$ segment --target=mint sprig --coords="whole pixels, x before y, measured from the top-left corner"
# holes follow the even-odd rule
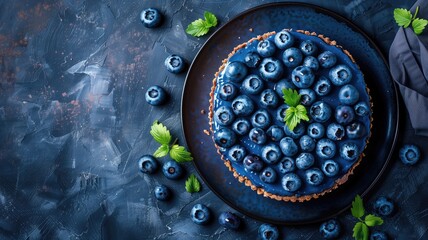
[[[309,116],[308,118],[306,107],[300,104],[301,97],[296,90],[283,88],[285,89],[282,89],[284,101],[289,107],[286,111],[284,120],[288,128],[292,131],[293,131],[296,126],[302,121],[300,120],[309,121]]]
[[[204,20],[200,18],[196,20],[189,24],[186,30],[186,33],[190,35],[195,37],[199,37],[204,35],[208,33],[208,32],[211,27],[215,27],[217,24],[217,19],[215,15],[210,12],[206,11],[204,13]]]
[[[363,215],[364,217],[365,211],[362,198],[358,195],[357,195],[352,203],[351,212],[354,217],[358,219],[358,221],[355,225],[353,229],[353,236],[355,240],[368,240],[369,238],[369,227],[371,227],[378,226],[383,224],[383,220],[379,217],[372,214],[369,214],[365,216],[364,220],[362,219]]]
[[[419,6],[417,6],[414,15],[408,10],[403,8],[398,8],[394,9],[394,18],[397,24],[402,27],[405,28],[409,27],[411,25],[416,35],[420,35],[428,24],[428,20],[420,18],[416,18],[417,15],[419,10]]]
[[[186,180],[185,184],[185,188],[187,192],[192,193],[199,192],[201,187],[201,185],[200,183],[194,174],[191,174],[187,180]]]

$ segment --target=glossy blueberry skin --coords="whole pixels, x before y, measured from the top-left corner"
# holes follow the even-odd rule
[[[340,168],[337,162],[333,160],[327,160],[322,163],[322,167],[321,168],[324,174],[329,177],[332,177],[337,175],[340,169]]]
[[[310,185],[316,186],[321,184],[322,183],[324,179],[324,175],[322,171],[317,168],[313,168],[305,171],[305,178],[306,182]]]
[[[298,175],[294,173],[288,173],[284,175],[281,182],[283,189],[290,192],[294,192],[298,190],[302,185],[302,181]]]
[[[280,79],[274,86],[274,90],[278,95],[282,97],[283,95],[283,89],[293,89],[297,88],[295,86],[290,79]]]
[[[228,128],[220,128],[219,130],[215,132],[214,136],[214,140],[217,145],[224,148],[228,148],[234,145],[237,139],[236,136],[235,132],[231,130]]]
[[[384,197],[378,197],[375,201],[373,205],[374,212],[382,216],[390,216],[394,213],[395,207],[393,202],[391,199]]]
[[[291,172],[293,172],[296,168],[295,160],[294,159],[289,157],[285,157],[277,164],[278,168],[279,171],[283,174]]]
[[[358,147],[355,143],[349,142],[345,142],[340,148],[340,156],[344,159],[348,161],[353,161],[357,159],[359,155],[359,151]]]
[[[406,165],[412,165],[416,164],[419,160],[421,155],[420,152],[419,148],[415,145],[405,145],[400,149],[399,154],[400,160]]]
[[[282,63],[277,59],[271,58],[264,58],[261,63],[259,67],[259,71],[260,75],[264,80],[272,82],[277,82],[282,76],[284,72],[284,68]]]
[[[240,145],[235,145],[231,147],[228,152],[228,159],[234,162],[242,162],[244,158],[247,154],[247,152],[245,148]]]
[[[370,109],[368,105],[366,105],[368,104],[364,102],[360,102],[358,103],[354,106],[355,114],[362,117],[368,115],[370,113]]]
[[[145,94],[145,101],[151,105],[156,106],[162,105],[167,99],[167,94],[165,90],[162,87],[155,85],[148,88]]]
[[[238,88],[234,85],[230,83],[225,83],[225,84],[221,86],[219,93],[219,97],[223,100],[228,101],[232,101],[230,100],[234,99],[238,92]]]
[[[339,91],[339,99],[340,103],[348,105],[352,105],[356,103],[359,99],[359,94],[358,90],[352,85],[348,84],[341,87],[341,89]]]
[[[247,74],[248,70],[246,65],[244,63],[237,61],[235,61],[228,64],[225,70],[225,78],[233,82],[241,82]]]
[[[162,171],[165,177],[169,179],[174,179],[172,180],[178,179],[182,176],[183,172],[183,168],[176,162],[172,160],[165,162],[163,166]]]
[[[348,138],[353,139],[357,139],[366,136],[367,132],[367,130],[364,124],[360,122],[354,122],[347,126],[346,127],[346,134]]]
[[[270,115],[268,111],[264,109],[259,109],[253,114],[251,118],[251,122],[252,126],[256,128],[260,128],[265,129],[271,125],[272,120]]]
[[[314,84],[314,90],[316,94],[320,96],[324,96],[328,95],[331,91],[332,89],[332,85],[330,81],[326,77],[322,76],[321,76],[319,80]]]
[[[340,105],[336,107],[335,112],[335,118],[337,122],[341,124],[346,125],[350,123],[354,120],[355,116],[355,114],[353,108],[349,106],[345,105]]]
[[[315,101],[316,100],[316,96],[315,91],[314,91],[311,89],[300,89],[299,91],[299,95],[301,95],[301,104],[307,107],[312,105]]]
[[[323,137],[325,133],[325,127],[320,123],[312,123],[308,125],[307,132],[308,136],[309,136],[315,139],[319,139]]]
[[[388,237],[385,232],[379,231],[372,231],[374,232],[370,233],[370,238],[368,239],[373,240],[388,240]]]
[[[277,142],[281,140],[285,135],[283,128],[276,125],[273,125],[269,127],[269,128],[266,132],[267,135],[269,139],[275,142]]]
[[[279,104],[280,100],[278,96],[274,90],[270,89],[266,89],[261,93],[259,102],[261,106],[269,108],[274,108]]]
[[[154,190],[154,194],[156,198],[157,199],[161,201],[165,201],[169,199],[171,194],[169,188],[164,185],[158,185],[160,186],[156,186]]]
[[[248,154],[243,160],[243,165],[245,169],[246,170],[252,172],[260,172],[262,169],[264,165],[262,160],[257,156],[252,154]]]
[[[341,231],[341,227],[339,222],[338,221],[334,219],[331,219],[321,224],[319,230],[324,239],[334,239],[338,237]]]
[[[262,240],[275,240],[279,239],[279,231],[277,227],[273,225],[269,224],[262,224],[258,229],[258,237]]]
[[[257,46],[257,51],[261,57],[265,57],[264,58],[273,56],[276,50],[276,47],[274,43],[267,39],[260,41]]]
[[[335,54],[329,51],[324,51],[326,52],[322,52],[318,57],[318,61],[320,66],[324,68],[329,68],[333,67],[336,63],[337,62],[337,58]]]
[[[157,9],[153,8],[146,8],[148,9],[144,9],[140,14],[140,19],[144,26],[148,28],[154,28],[160,25],[162,19],[162,15],[161,14]]]
[[[257,67],[261,62],[261,58],[259,54],[255,52],[250,52],[248,53],[247,53],[244,59],[244,62],[248,67],[253,68]]]
[[[336,146],[333,141],[329,139],[323,138],[318,141],[316,145],[316,152],[317,156],[323,159],[329,159],[333,158],[336,153]]]
[[[248,96],[244,95],[240,95],[233,100],[231,105],[232,109],[236,116],[248,116],[252,114],[254,110],[254,104],[253,102]]]
[[[253,94],[251,95],[258,94],[264,89],[264,83],[260,77],[256,75],[252,74],[252,75],[247,76],[244,80],[241,86],[241,91],[247,94]]]
[[[260,174],[259,176],[261,181],[265,182],[266,183],[273,183],[277,180],[277,176],[278,176],[276,172],[273,168],[269,167],[266,167]]]
[[[260,145],[264,144],[267,140],[267,138],[266,134],[264,130],[260,128],[254,128],[250,130],[249,135],[249,139],[255,143],[259,145]]]
[[[297,139],[304,135],[306,130],[304,123],[300,122],[293,130],[293,131],[290,130],[287,125],[284,125],[284,131],[286,135],[294,139]]]
[[[318,122],[325,122],[329,120],[331,116],[332,112],[331,108],[326,102],[322,101],[317,101],[311,106],[309,110],[310,118]]]
[[[282,60],[285,66],[289,68],[294,68],[298,66],[302,63],[303,58],[303,54],[302,53],[298,48],[292,47],[287,49],[283,52],[282,59]]]
[[[327,126],[327,137],[332,140],[334,141],[338,141],[343,139],[345,136],[345,128],[341,125],[337,123],[333,122]]]
[[[241,222],[240,218],[236,215],[234,213],[228,212],[222,212],[219,216],[218,221],[220,225],[226,228],[233,230],[238,230],[240,226]]]
[[[277,33],[274,38],[274,42],[276,46],[280,49],[285,49],[292,46],[294,43],[294,36],[291,35],[288,31],[284,30]]]
[[[309,56],[309,55],[313,55],[318,49],[316,45],[310,40],[305,40],[300,43],[300,49],[304,55]]]
[[[279,121],[283,123],[285,122],[284,120],[286,113],[285,115],[287,108],[288,110],[289,106],[285,104],[283,104],[277,108],[276,115],[275,117],[277,121]]]
[[[166,58],[164,64],[168,71],[172,73],[179,73],[183,71],[185,67],[185,62],[182,57],[178,56],[179,55],[172,54]]]
[[[195,204],[192,208],[190,214],[190,216],[193,222],[199,225],[203,225],[207,223],[209,221],[211,216],[209,208],[206,205],[202,204]]]
[[[278,162],[282,157],[282,153],[279,146],[273,143],[272,143],[265,145],[262,149],[261,156],[262,160],[268,164],[274,164]]]
[[[342,86],[349,83],[351,80],[353,75],[349,67],[345,65],[341,64],[342,65],[338,65],[330,69],[329,73],[329,77],[332,83],[337,86]]]
[[[312,56],[306,56],[303,61],[303,64],[302,65],[307,67],[314,71],[317,71],[319,68],[319,63],[317,59],[318,58],[316,58]]]
[[[156,159],[151,155],[145,155],[141,156],[138,162],[138,164],[140,172],[145,173],[151,174],[155,172],[158,169],[159,165]]]
[[[315,76],[310,68],[303,66],[297,66],[292,72],[292,77],[291,77],[293,84],[299,88],[309,88],[314,82]]]
[[[216,110],[214,114],[214,118],[215,122],[222,126],[226,126],[232,124],[235,119],[235,116],[231,108],[226,106],[221,106]]]
[[[238,118],[240,119],[236,119],[234,123],[232,125],[232,130],[237,134],[242,136],[248,134],[251,129],[251,125],[249,121],[247,119],[243,118]]]
[[[301,150],[306,152],[310,152],[314,150],[316,145],[316,141],[311,137],[307,135],[303,135],[300,139],[299,142]]]
[[[297,156],[296,161],[296,167],[303,170],[307,169],[314,165],[315,161],[315,160],[314,156],[310,153],[301,153]]]
[[[290,157],[294,156],[298,151],[298,147],[297,145],[291,137],[284,137],[280,142],[280,148],[282,152],[285,156]]]

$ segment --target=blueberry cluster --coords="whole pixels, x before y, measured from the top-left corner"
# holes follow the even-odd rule
[[[370,111],[367,96],[360,97],[367,92],[360,92],[352,81],[357,72],[348,66],[344,60],[325,45],[315,41],[316,37],[311,38],[301,33],[284,30],[263,40],[250,43],[247,47],[237,51],[228,62],[217,80],[216,97],[213,115],[214,123],[214,141],[227,159],[242,166],[244,170],[253,174],[263,183],[280,185],[288,193],[298,193],[304,186],[317,186],[326,182],[326,178],[336,178],[347,171],[343,166],[349,166],[357,160],[365,143],[361,140],[368,135]],[[284,103],[282,89],[289,88],[297,90],[301,98],[300,103],[306,107],[310,121],[306,123],[301,122],[291,131],[283,121],[289,106]]]

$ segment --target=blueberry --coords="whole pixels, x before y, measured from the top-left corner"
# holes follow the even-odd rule
[[[347,126],[346,127],[346,134],[348,138],[352,139],[356,139],[364,137],[367,133],[367,132],[366,128],[364,124],[360,122],[354,122]]]
[[[333,53],[329,51],[326,51],[322,53],[318,56],[318,61],[321,67],[325,68],[329,68],[335,65],[337,61],[337,58],[334,53]]]
[[[412,165],[416,164],[419,160],[421,155],[420,152],[419,148],[415,145],[405,145],[400,149],[399,154],[400,160],[406,165]]]
[[[373,205],[373,208],[376,213],[382,216],[390,216],[393,214],[394,210],[395,207],[393,202],[391,199],[384,197],[378,197],[375,201]]]
[[[326,102],[322,101],[316,101],[310,108],[309,113],[312,119],[318,122],[325,122],[329,120],[331,116],[332,112],[331,108]]]
[[[331,92],[332,88],[330,80],[323,76],[322,75],[316,83],[315,82],[314,89],[315,93],[320,96],[325,96],[329,94]]]
[[[284,125],[284,131],[286,135],[294,139],[297,139],[304,135],[305,131],[306,131],[304,123],[299,123],[293,130],[293,131],[290,130],[287,125]]]
[[[237,95],[238,91],[237,87],[234,85],[230,83],[226,83],[220,87],[219,96],[222,100],[229,101],[231,100]]]
[[[299,88],[308,88],[313,84],[315,77],[315,76],[310,68],[303,66],[297,66],[292,72],[292,76],[291,78],[293,83]]]
[[[216,110],[214,114],[214,118],[215,122],[222,126],[226,126],[232,124],[235,118],[235,116],[231,108],[226,106],[221,106]]]
[[[285,135],[283,128],[276,125],[271,125],[273,126],[270,126],[266,133],[270,140],[277,142],[281,140]]]
[[[314,139],[307,135],[303,135],[300,139],[299,142],[301,150],[306,152],[310,152],[314,150],[316,145],[316,141]]]
[[[259,145],[261,145],[265,143],[267,139],[266,134],[264,130],[260,128],[254,128],[250,130],[249,135],[249,139],[255,143]]]
[[[338,65],[330,69],[329,73],[329,77],[333,84],[337,86],[341,86],[347,84],[351,81],[352,77],[352,73],[348,66],[344,65]]]
[[[285,66],[289,68],[293,68],[299,66],[302,62],[303,58],[303,54],[302,53],[298,48],[293,47],[286,49],[283,53],[282,60]]]
[[[228,148],[234,145],[236,141],[236,136],[235,132],[234,132],[228,128],[220,128],[219,130],[215,132],[214,136],[214,140],[217,145],[224,148]]]
[[[338,141],[343,139],[345,135],[345,128],[341,125],[337,123],[333,122],[327,126],[327,137],[332,140],[334,141]]]
[[[298,169],[302,169],[304,170],[309,168],[314,165],[315,160],[314,156],[310,153],[300,153],[296,159],[296,166]]]
[[[263,161],[267,163],[268,164],[274,164],[278,162],[282,156],[282,153],[279,146],[273,143],[271,143],[266,145],[262,148],[262,150],[261,157]]]
[[[350,123],[354,120],[355,116],[355,114],[353,108],[349,106],[345,105],[340,105],[336,107],[335,112],[335,118],[338,123],[346,125]]]
[[[263,161],[258,156],[251,154],[250,154],[246,156],[243,161],[243,165],[245,169],[246,170],[252,172],[258,172],[262,170],[263,166]]]
[[[276,113],[276,120],[280,122],[285,122],[284,119],[286,114],[286,110],[290,107],[288,105],[284,104],[283,104],[277,108]]]
[[[379,231],[372,231],[374,232],[370,233],[370,238],[368,239],[373,240],[388,240],[388,237],[385,232]]]
[[[142,156],[141,156],[138,162],[139,168],[139,170],[143,173],[148,173],[150,174],[155,172],[158,168],[158,163],[154,157],[150,155],[144,155]]]
[[[237,61],[233,61],[235,62],[230,62],[227,66],[225,70],[225,78],[233,82],[241,82],[247,74],[247,70],[248,72],[246,65],[241,62]]]
[[[162,171],[165,177],[166,177],[169,179],[177,179],[181,177],[183,173],[183,170],[181,166],[176,162],[172,160],[165,162],[163,166]]]
[[[302,41],[300,45],[300,49],[304,55],[313,55],[318,49],[316,45],[310,40],[304,40],[306,41]]]
[[[167,94],[165,90],[161,87],[156,85],[149,87],[145,94],[145,101],[151,105],[156,106],[161,105],[165,102],[167,98]]]
[[[333,160],[326,160],[326,161],[322,163],[322,170],[326,176],[331,177],[332,177],[338,174],[339,170],[340,170],[339,167],[338,163]]]
[[[293,45],[294,43],[294,38],[288,31],[284,30],[277,33],[274,38],[275,45],[280,49],[284,49],[289,47]]]
[[[243,118],[238,118],[240,119],[236,119],[234,123],[232,125],[232,130],[237,134],[242,136],[248,134],[251,128],[250,122],[247,119]]]
[[[244,59],[244,62],[248,67],[253,68],[257,67],[260,63],[261,61],[261,57],[255,52],[250,52],[248,53],[247,53]]]
[[[325,159],[329,159],[333,158],[336,153],[336,146],[332,140],[323,138],[318,141],[316,145],[316,153],[320,158]]]
[[[321,170],[317,169],[319,168],[314,168],[305,171],[305,176],[306,182],[310,185],[316,186],[321,184],[324,179],[324,175]]]
[[[156,199],[163,201],[165,201],[169,199],[171,194],[169,188],[164,185],[160,185],[155,187],[154,192]]]
[[[368,107],[367,103],[363,102],[358,102],[360,103],[357,103],[354,107],[355,112],[357,115],[362,117],[368,115],[370,112],[369,105]]]
[[[349,105],[353,105],[354,104],[358,101],[359,97],[359,93],[358,90],[352,85],[348,84],[341,87],[341,89],[339,91],[339,99],[340,103]]]
[[[316,96],[315,92],[311,89],[300,89],[299,91],[299,95],[301,95],[301,100],[300,100],[302,105],[306,106],[310,106],[311,105],[315,102],[316,98]]]
[[[264,89],[264,85],[262,80],[261,80],[259,76],[253,74],[248,76],[244,79],[244,80],[241,86],[241,91],[247,94],[258,94]]]
[[[276,47],[274,43],[267,39],[260,41],[257,46],[257,51],[261,57],[267,58],[265,57],[270,57],[275,53],[276,49]]]
[[[185,67],[185,63],[182,57],[178,56],[179,55],[172,54],[166,58],[164,64],[168,71],[172,73],[179,73],[183,71]]]
[[[277,227],[273,225],[269,224],[262,224],[258,229],[258,235],[261,240],[275,240],[279,239],[279,232]]]
[[[157,9],[153,8],[147,8],[149,9],[144,9],[140,14],[140,19],[144,26],[148,28],[154,28],[160,25],[162,19],[162,15],[161,14]]]
[[[259,109],[261,110],[257,110],[252,116],[251,119],[251,123],[253,127],[258,128],[266,129],[271,123],[271,117],[267,110],[263,109]]]
[[[297,174],[293,173],[288,173],[284,175],[282,179],[282,186],[286,191],[293,192],[297,191],[301,186],[302,184],[300,177]]]
[[[294,159],[293,159],[289,157],[285,157],[277,164],[278,168],[279,171],[283,174],[287,173],[292,172],[296,169],[296,165]]]
[[[312,123],[308,126],[307,131],[308,136],[309,136],[315,139],[319,139],[323,137],[325,133],[325,129],[323,125],[320,123]]]
[[[254,104],[253,102],[248,96],[244,95],[240,95],[234,99],[231,106],[232,106],[232,109],[236,116],[249,116],[254,110]]]
[[[284,137],[280,142],[280,146],[282,153],[286,156],[290,157],[295,155],[298,151],[298,147],[294,141],[291,137]]]
[[[340,233],[341,229],[340,223],[338,221],[334,219],[331,219],[327,221],[323,223],[322,223],[319,230],[324,239],[334,239],[338,237]]]
[[[236,215],[234,213],[228,212],[222,212],[219,216],[218,220],[220,225],[224,227],[232,230],[236,230],[239,229],[241,222],[240,218]]]
[[[259,102],[262,107],[265,107],[274,108],[278,105],[279,101],[279,98],[275,91],[271,89],[266,89],[261,93]]]
[[[283,89],[293,89],[297,88],[295,86],[290,79],[281,79],[274,85],[274,89],[276,93],[280,96],[283,96]]]
[[[235,145],[231,147],[228,152],[228,159],[235,162],[242,162],[247,153],[246,149],[240,145]]]
[[[267,167],[260,173],[260,177],[259,175],[261,181],[267,183],[273,183],[275,182],[277,178],[277,174],[275,170],[273,168],[269,167]]]
[[[316,58],[312,56],[308,56],[304,58],[303,63],[302,65],[307,67],[314,71],[317,71],[319,68],[319,63],[317,59],[318,58]]]
[[[206,224],[210,219],[211,216],[209,208],[203,204],[195,204],[192,208],[190,214],[192,221],[197,224],[202,225]]]
[[[350,161],[354,161],[359,156],[359,152],[358,147],[355,143],[349,142],[345,142],[340,148],[340,156],[344,159]]]
[[[261,63],[259,67],[259,71],[260,75],[264,80],[272,82],[276,82],[282,77],[284,70],[284,68],[282,64],[279,60],[272,58],[264,58]]]

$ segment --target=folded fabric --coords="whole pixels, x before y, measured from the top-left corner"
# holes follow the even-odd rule
[[[409,114],[412,126],[418,135],[428,136],[428,28],[420,35],[416,35],[413,31],[411,27],[405,28],[400,27],[390,48],[389,57],[390,70],[394,81],[398,84],[400,92]],[[411,12],[414,13],[418,5],[419,7],[418,18],[428,19],[428,0],[418,0],[411,9]]]

